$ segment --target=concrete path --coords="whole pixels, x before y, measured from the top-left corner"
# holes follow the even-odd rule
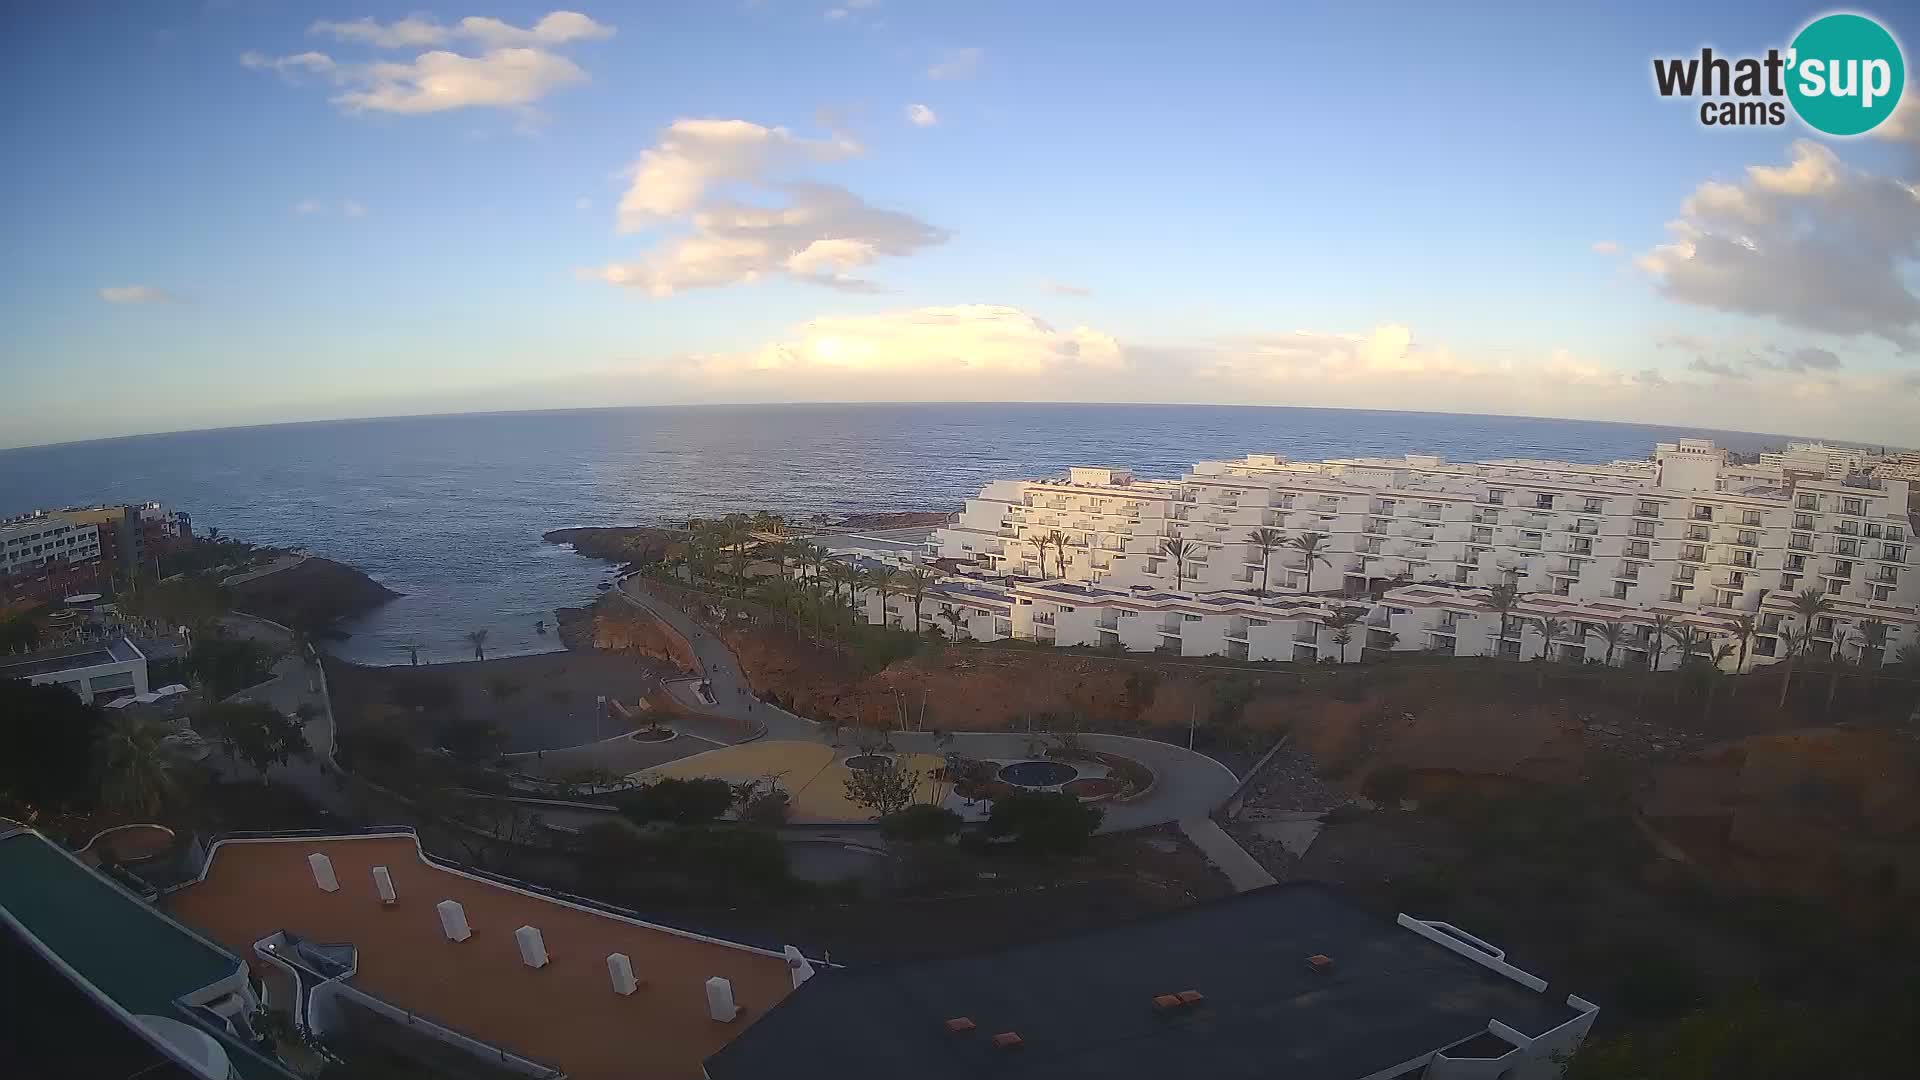
[[[1179,819],[1180,828],[1210,862],[1226,876],[1238,893],[1276,884],[1276,879],[1210,818],[1202,816]]]
[[[716,714],[737,721],[747,729],[775,739],[815,740],[820,736],[820,725],[756,699],[739,669],[739,663],[725,644],[704,630],[693,618],[673,604],[646,594],[630,576],[617,584],[618,594],[630,604],[656,615],[688,640],[702,669],[699,675],[710,682],[715,702],[711,707],[697,697],[692,682],[671,683],[666,687],[684,706],[698,713]],[[744,740],[737,737],[723,741],[736,742]]]
[[[236,636],[256,641],[287,651],[273,667],[273,679],[237,693],[226,700],[264,703],[287,715],[297,715],[300,705],[311,705],[313,714],[302,729],[313,752],[270,770],[270,780],[299,790],[321,808],[344,815],[352,814],[352,805],[329,774],[334,772],[335,723],[322,671],[293,653],[291,633],[266,620],[234,613],[221,618],[222,625]],[[219,771],[236,779],[259,774],[226,756],[216,740],[207,740],[214,752],[209,759]]]

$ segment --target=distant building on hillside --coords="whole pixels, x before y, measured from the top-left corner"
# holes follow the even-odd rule
[[[0,600],[55,600],[79,592],[111,590],[116,577],[123,580],[137,574],[156,575],[161,557],[193,541],[190,516],[155,502],[140,504],[108,505],[35,511],[0,523]]]

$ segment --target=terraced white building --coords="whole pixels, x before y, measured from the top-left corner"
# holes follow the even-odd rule
[[[1885,645],[1869,662],[1883,662],[1916,636],[1920,603],[1906,481],[1797,472],[1769,464],[1736,466],[1709,441],[1685,440],[1657,446],[1652,459],[1596,465],[1525,459],[1453,464],[1433,455],[1296,462],[1274,454],[1200,463],[1178,480],[1139,480],[1123,469],[1073,468],[1064,478],[990,483],[927,542],[927,556],[959,564],[928,609],[957,605],[969,635],[1268,660],[1358,659],[1366,648],[1585,660],[1676,666],[1680,650],[1652,630],[1669,622],[1696,628],[1717,644],[1735,645],[1723,667],[1763,664],[1785,656],[1793,593],[1818,587],[1832,606],[1813,633],[1813,653],[1861,657],[1866,623],[1886,625]],[[1313,559],[1289,542],[1268,553],[1249,538],[1258,529],[1322,537]],[[1523,593],[1502,629],[1488,600],[1499,583]],[[1342,608],[1360,615],[1344,649],[1331,639]],[[1756,619],[1756,634],[1739,647],[1742,615]],[[1626,624],[1610,646],[1600,632],[1609,621]]]

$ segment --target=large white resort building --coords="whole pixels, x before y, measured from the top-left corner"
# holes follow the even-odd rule
[[[923,614],[943,629],[979,639],[1014,637],[1050,643],[1271,661],[1352,661],[1382,650],[1678,666],[1682,651],[1654,629],[1669,622],[1703,632],[1707,655],[1730,643],[1722,667],[1775,663],[1802,634],[1791,605],[1795,592],[1818,588],[1831,605],[1808,634],[1810,654],[1876,664],[1920,637],[1920,599],[1906,480],[1801,472],[1773,462],[1736,466],[1709,441],[1659,443],[1652,458],[1597,465],[1524,459],[1454,464],[1432,455],[1300,462],[1269,454],[1200,463],[1177,480],[1142,480],[1119,468],[1072,468],[1064,478],[991,482],[927,540],[923,556],[951,568],[921,599]],[[1268,553],[1249,536],[1259,529],[1323,537],[1313,561],[1289,542]],[[866,596],[869,619],[913,619],[908,598]],[[1505,583],[1521,592],[1505,621],[1491,605],[1493,586]],[[1740,616],[1753,615],[1756,631],[1741,649]],[[1883,648],[1865,647],[1874,623],[1886,626]],[[1625,624],[1612,647],[1601,634],[1609,622]],[[1345,646],[1335,641],[1337,628],[1354,613]],[[1168,553],[1172,541],[1185,541],[1182,559]]]

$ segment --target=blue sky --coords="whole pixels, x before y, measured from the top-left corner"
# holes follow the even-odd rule
[[[1650,57],[1780,47],[1823,6],[1667,3],[1557,11],[1516,3],[1447,14],[1433,4],[742,2],[352,6],[236,1],[102,5],[11,18],[6,205],[0,446],[233,423],[459,409],[732,400],[1172,400],[1426,408],[1686,423],[1920,444],[1920,322],[1912,260],[1920,251],[1920,110],[1904,110],[1872,137],[1828,141],[1801,125],[1707,130],[1690,104],[1653,93]],[[1915,20],[1867,6],[1904,41],[1920,40]]]

